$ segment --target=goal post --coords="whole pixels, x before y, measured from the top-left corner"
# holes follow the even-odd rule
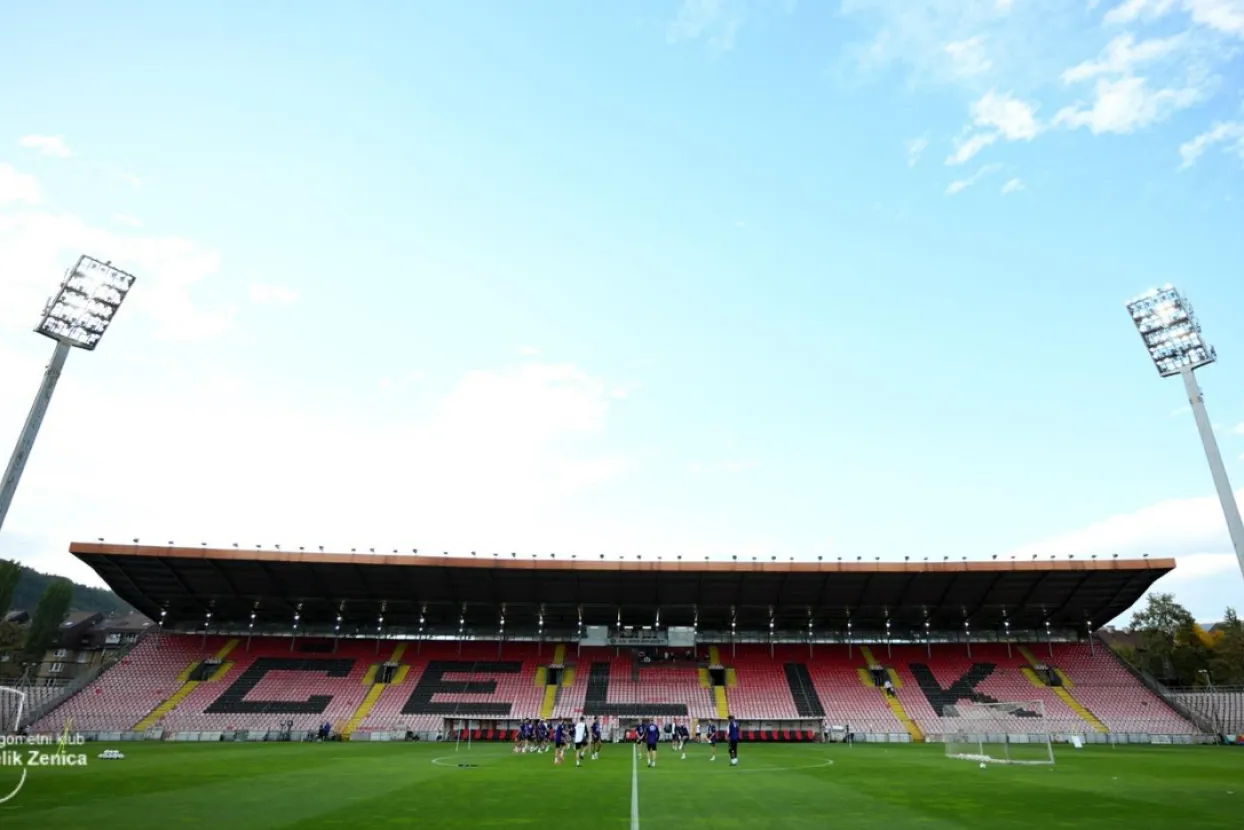
[[[1022,765],[1049,765],[1055,763],[1050,732],[1045,717],[1043,701],[1028,702],[962,703],[943,707],[943,721],[950,730],[943,734],[946,757],[988,763]]]

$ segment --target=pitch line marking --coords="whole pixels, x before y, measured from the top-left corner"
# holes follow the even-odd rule
[[[459,768],[461,763],[469,761],[472,756],[468,755],[464,756],[455,755],[433,758],[430,762],[434,765],[451,768]],[[475,754],[474,758],[481,760],[488,760],[506,757],[507,753],[499,754]],[[450,760],[457,761],[454,763],[441,763]]]
[[[794,771],[823,768],[831,766],[835,763],[832,759],[828,759],[820,763],[808,765],[788,767],[776,767],[741,769],[736,771],[740,773],[755,773],[785,771]]]
[[[631,815],[630,830],[639,830],[640,825],[639,820],[638,778],[637,771],[638,748],[633,746],[632,763]]]

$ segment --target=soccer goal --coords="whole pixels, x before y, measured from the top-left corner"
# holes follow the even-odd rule
[[[964,703],[943,707],[943,720],[955,729],[943,735],[946,757],[988,763],[1028,765],[1054,764],[1054,756],[1042,701],[1030,702]]]

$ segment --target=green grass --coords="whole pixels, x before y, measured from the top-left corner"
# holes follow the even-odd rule
[[[0,808],[0,829],[83,830],[318,828],[460,828],[572,826],[586,828],[630,828],[633,760],[628,746],[607,746],[600,761],[554,768],[551,755],[513,755],[507,746],[479,744],[456,753],[452,744],[162,744],[122,744],[127,759],[107,762],[94,757],[106,746],[92,743],[86,768],[31,769],[24,790]],[[744,746],[739,768],[728,767],[724,746],[716,763],[708,763],[706,747],[693,746],[684,762],[666,748],[656,770],[637,765],[639,827],[700,829],[905,828],[1239,828],[1244,804],[1244,749],[1229,747],[1150,747],[1059,749],[1055,767],[978,767],[976,763],[946,760],[939,746]],[[0,798],[12,788],[18,770],[0,766]]]

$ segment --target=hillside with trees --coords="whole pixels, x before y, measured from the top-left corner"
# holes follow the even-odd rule
[[[41,598],[52,583],[63,578],[42,573],[16,563],[0,559],[0,607],[9,610],[22,610],[33,614]],[[69,611],[98,612],[111,616],[129,613],[134,610],[110,590],[71,583],[73,587],[73,599]],[[17,567],[18,578],[9,601],[4,603],[4,585],[6,565]],[[0,611],[1,618],[5,611]]]

